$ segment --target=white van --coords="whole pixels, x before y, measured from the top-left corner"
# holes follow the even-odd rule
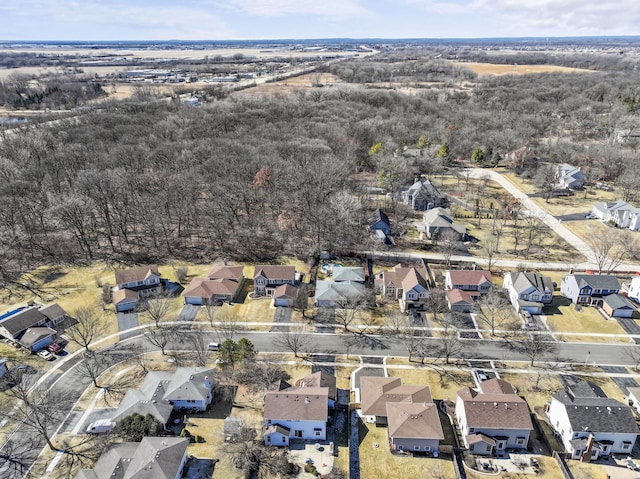
[[[86,434],[98,434],[107,433],[112,431],[115,424],[109,419],[102,419],[94,422],[90,423],[86,430]]]
[[[212,342],[208,344],[208,350],[211,351],[218,351],[220,347],[219,343]]]

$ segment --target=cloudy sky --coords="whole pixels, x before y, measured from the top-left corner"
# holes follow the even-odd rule
[[[636,0],[287,0],[1,0],[0,5],[0,40],[196,40],[308,38],[454,38],[605,35],[640,35],[640,2]]]

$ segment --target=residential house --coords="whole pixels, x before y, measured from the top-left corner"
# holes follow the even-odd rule
[[[31,330],[25,341],[28,345],[27,347],[35,352],[45,347],[53,340],[52,338],[56,333],[54,326],[58,325],[68,318],[67,313],[57,304],[53,304],[47,306],[37,305],[17,308],[0,316],[0,335],[12,341],[20,342],[28,330]],[[42,336],[40,335],[45,332],[43,328],[53,333]],[[51,340],[40,341],[46,337],[50,337]]]
[[[190,441],[186,438],[174,437],[144,437],[141,442],[128,442],[115,444],[102,454],[96,463],[93,469],[83,469],[78,472],[74,479],[180,479],[183,475],[187,459],[187,447]]]
[[[465,225],[459,223],[455,223],[449,209],[438,207],[428,211],[423,214],[423,230],[427,239],[436,239],[446,237],[450,239],[461,240],[465,239],[467,230]]]
[[[166,424],[173,410],[190,410],[205,411],[211,403],[213,398],[215,369],[192,367],[181,367],[172,372],[166,371],[152,371],[148,373],[139,389],[128,390],[111,420],[116,423],[134,413],[144,415],[151,414],[162,423]]]
[[[17,342],[25,348],[33,352],[37,352],[43,349],[53,342],[57,331],[51,328],[44,326],[46,327],[38,327],[28,328]]]
[[[243,270],[243,266],[238,266],[216,265],[208,274],[206,279],[200,278],[194,278],[184,292],[185,303],[195,305],[232,303],[242,289],[244,279]]]
[[[585,180],[585,176],[580,167],[576,167],[565,163],[557,166],[555,176],[558,188],[579,189],[584,185]]]
[[[635,409],[636,413],[640,415],[640,387],[629,387],[628,389],[627,400],[628,404]]]
[[[612,294],[603,298],[602,309],[609,317],[620,317],[631,318],[636,310],[633,304],[626,298],[618,294]]]
[[[621,200],[616,201],[611,203],[601,202],[593,206],[592,213],[601,220],[615,224],[619,228],[630,229],[634,231],[640,230],[640,209],[634,207],[626,202]]]
[[[630,454],[639,432],[634,416],[630,407],[614,399],[599,396],[589,388],[575,389],[569,387],[553,394],[547,412],[550,424],[559,436],[571,458],[585,460],[596,459],[600,456],[608,456],[613,453]]]
[[[486,293],[490,291],[493,285],[492,280],[492,276],[489,271],[477,270],[449,270],[445,272],[445,288],[448,290],[457,289],[472,293]]]
[[[426,452],[437,456],[440,441],[444,440],[444,435],[437,408],[434,403],[418,403],[386,402],[387,429],[390,449],[396,451]]]
[[[295,386],[299,388],[312,387],[324,387],[328,388],[328,408],[334,408],[337,397],[336,377],[323,371],[318,371],[308,375],[296,381]]]
[[[340,282],[324,280],[317,280],[314,300],[316,307],[326,307],[331,308],[351,306],[363,301],[365,297],[365,287],[362,283],[355,281],[340,281]]]
[[[288,284],[282,284],[275,288],[272,301],[273,301],[273,306],[278,307],[294,307],[298,296],[298,287]]]
[[[479,389],[465,387],[457,392],[455,415],[465,444],[473,454],[503,456],[507,449],[526,449],[533,427],[529,409],[526,401],[515,393],[512,385],[503,380],[495,378],[480,383]]]
[[[503,282],[503,288],[507,291],[510,301],[516,312],[527,311],[533,314],[540,314],[545,304],[551,304],[554,288],[554,284],[550,277],[544,276],[534,272],[517,272],[505,274]]]
[[[419,211],[423,211],[446,204],[446,197],[440,193],[428,178],[423,176],[419,178],[416,178],[414,184],[413,184],[405,190],[401,192],[403,202],[408,205],[414,210]]]
[[[141,299],[147,298],[161,292],[163,287],[157,265],[144,265],[142,266],[116,271],[115,274],[116,285],[112,291],[112,298],[117,312],[126,312],[135,309],[138,305]]]
[[[625,284],[627,292],[627,296],[635,301],[640,302],[640,276],[636,276],[631,279],[630,283]]]
[[[293,387],[279,391],[268,391],[265,396],[264,407],[265,428],[263,437],[266,445],[281,446],[288,446],[291,439],[312,440],[322,441],[326,440],[326,425],[328,418],[328,387]]]
[[[363,267],[354,267],[334,266],[332,270],[332,277],[334,282],[352,281],[355,282],[364,283],[366,278],[365,277],[365,271]]]
[[[430,287],[428,279],[428,272],[424,264],[419,267],[414,266],[404,267],[398,263],[392,270],[380,272],[375,280],[376,288],[382,296],[397,299],[403,312],[411,308],[421,307],[429,295]]]
[[[560,292],[563,296],[570,299],[574,304],[601,305],[604,297],[614,294],[618,294],[621,287],[619,282],[615,276],[607,275],[573,274],[564,277],[561,282]]]
[[[391,402],[416,403],[433,403],[429,386],[425,385],[403,385],[400,377],[384,377],[364,376],[360,378],[360,397],[361,413],[366,422],[375,423],[378,425],[387,425],[387,414],[386,403]]]
[[[227,279],[233,281],[236,283],[241,284],[245,278],[243,273],[244,267],[240,265],[235,266],[231,266],[224,264],[226,265],[218,265],[214,266],[207,276],[208,280]]]
[[[297,285],[295,266],[279,265],[259,265],[255,267],[254,279],[254,294],[264,296],[272,297],[276,289],[279,285],[286,284]]]
[[[467,291],[459,289],[450,289],[446,291],[447,303],[450,311],[455,312],[469,313],[473,310],[474,306],[474,297]]]
[[[386,235],[390,235],[391,231],[390,225],[390,221],[387,214],[380,209],[376,209],[373,216],[370,220],[369,229],[371,231],[380,231]]]

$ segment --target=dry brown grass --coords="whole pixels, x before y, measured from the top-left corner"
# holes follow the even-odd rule
[[[510,472],[506,473],[500,473],[497,477],[501,479],[531,479],[535,477],[543,477],[546,479],[565,479],[556,462],[553,458],[545,456],[538,456],[537,458],[539,462],[541,474],[536,476],[531,474]],[[467,475],[468,479],[485,479],[497,476],[479,473],[467,469]]]
[[[244,97],[245,96],[262,96],[287,95],[297,91],[306,91],[312,89],[318,89],[321,85],[330,87],[343,82],[335,75],[328,73],[310,73],[275,82],[261,84],[232,93],[232,96]]]
[[[473,379],[470,372],[448,370],[446,375],[441,376],[435,371],[425,367],[418,369],[394,369],[390,368],[388,371],[389,376],[396,377],[401,377],[404,384],[412,384],[416,385],[425,384],[429,385],[433,399],[454,399],[457,391],[467,385],[473,385]]]
[[[551,65],[511,65],[486,63],[464,62],[455,62],[456,65],[467,68],[480,75],[522,75],[538,73],[586,73],[593,72],[590,70]]]

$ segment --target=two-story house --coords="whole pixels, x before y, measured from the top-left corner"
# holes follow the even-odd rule
[[[481,294],[489,292],[493,286],[491,273],[489,271],[477,270],[449,270],[445,272],[445,288],[448,290],[459,289],[468,292],[472,294],[477,293]]]
[[[393,269],[379,273],[375,280],[376,289],[382,296],[397,299],[403,312],[411,308],[418,308],[422,306],[428,297],[430,289],[427,270],[423,267],[418,267],[414,266],[404,267],[398,263]]]
[[[54,326],[58,325],[68,317],[67,313],[57,304],[51,304],[53,305],[43,306],[36,305],[17,308],[0,316],[0,334],[7,339],[17,342],[34,353],[44,348],[53,341],[53,338],[57,333]]]
[[[567,451],[573,459],[589,460],[615,453],[628,454],[633,450],[639,431],[632,411],[629,406],[611,398],[598,396],[589,388],[580,388],[579,392],[569,387],[553,394],[547,413],[551,425],[561,439]]]
[[[283,390],[266,392],[264,403],[264,411],[265,427],[263,436],[265,445],[280,446],[288,446],[291,439],[312,440],[322,441],[326,440],[326,426],[328,418],[329,404],[328,399],[329,387],[292,387]]]
[[[625,284],[627,292],[627,296],[637,302],[640,302],[640,276],[636,276],[631,279],[630,283]]]
[[[550,277],[544,276],[534,272],[517,272],[505,274],[503,282],[503,288],[507,291],[510,301],[516,312],[527,311],[533,314],[540,314],[545,304],[551,304],[554,288],[554,284]]]
[[[397,451],[427,452],[437,455],[439,443],[444,437],[437,409],[432,399],[429,385],[411,385],[403,384],[400,377],[375,377],[365,376],[360,378],[360,390],[359,394],[361,407],[360,413],[365,421],[387,427],[390,449]]]
[[[116,271],[115,276],[116,285],[112,291],[112,299],[117,312],[124,312],[134,310],[139,304],[141,299],[147,298],[161,292],[163,288],[159,271],[157,265],[144,265],[142,266]]]
[[[254,294],[262,296],[267,296],[272,297],[277,287],[283,284],[297,285],[295,266],[281,265],[256,265],[253,278],[254,286]]]
[[[607,275],[572,274],[564,277],[561,282],[560,291],[563,296],[570,299],[575,304],[585,304],[595,306],[601,305],[604,297],[618,293],[621,287],[619,282],[615,276]]]
[[[450,210],[445,208],[438,207],[429,210],[423,214],[423,224],[421,228],[427,239],[441,239],[445,237],[457,240],[465,240],[467,229],[465,225],[455,222]]]
[[[401,192],[402,199],[405,204],[410,206],[413,210],[422,211],[440,206],[446,203],[446,197],[440,193],[428,178],[423,176],[419,178],[416,178],[413,184],[405,190]]]
[[[512,385],[505,381],[498,379],[491,379],[481,383],[478,390],[466,387],[457,392],[455,415],[465,444],[472,453],[480,455],[503,455],[507,449],[526,449],[533,426],[528,406],[525,400],[515,393]]]
[[[576,167],[569,164],[562,164],[557,166],[555,177],[557,182],[557,186],[561,188],[576,189],[582,188],[585,181],[585,176],[580,167]]]
[[[593,206],[592,212],[594,216],[604,221],[613,223],[620,228],[627,228],[636,231],[640,230],[640,210],[626,202],[621,200],[609,203],[605,202],[600,202]]]
[[[224,302],[231,303],[238,294],[242,287],[244,278],[243,271],[243,266],[234,266],[220,265],[215,267],[211,270],[206,278],[194,278],[183,293],[186,304],[202,305],[205,304],[220,304]]]

